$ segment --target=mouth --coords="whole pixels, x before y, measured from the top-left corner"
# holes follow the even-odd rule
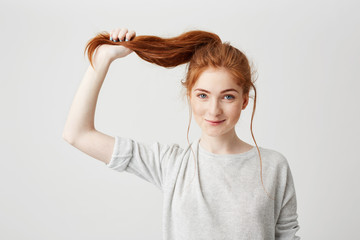
[[[226,120],[216,121],[206,120],[208,119],[205,120],[211,123],[216,123],[214,124],[224,122]]]

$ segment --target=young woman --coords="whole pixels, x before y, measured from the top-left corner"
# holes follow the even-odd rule
[[[297,218],[297,204],[294,183],[287,159],[277,151],[257,146],[252,130],[252,122],[256,105],[256,91],[249,61],[243,53],[228,43],[223,43],[216,34],[203,31],[190,31],[173,38],[162,38],[154,36],[136,36],[135,32],[122,28],[106,33],[101,33],[89,41],[86,48],[91,65],[86,72],[73,101],[63,134],[64,139],[77,148],[89,155],[103,162],[111,169],[132,173],[153,184],[161,190],[164,198],[163,223],[163,240],[174,240],[265,239],[301,239],[295,234],[299,229]],[[169,145],[156,142],[151,145],[146,145],[128,138],[117,136],[113,137],[97,131],[94,127],[94,115],[98,95],[110,65],[115,59],[125,57],[133,51],[144,60],[165,67],[172,67],[187,63],[187,76],[183,84],[185,88],[190,111],[190,122],[192,114],[202,131],[201,137],[192,142],[185,149],[176,144]],[[248,103],[251,88],[255,93],[254,102],[250,128],[256,147],[241,140],[236,134],[235,126]]]

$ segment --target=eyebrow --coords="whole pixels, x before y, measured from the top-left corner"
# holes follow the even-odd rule
[[[238,92],[238,91],[232,88],[231,89],[227,89],[220,92],[222,93],[230,91],[233,91]],[[203,91],[207,93],[211,93],[210,92],[204,89],[198,88],[193,91],[199,90],[197,91]]]

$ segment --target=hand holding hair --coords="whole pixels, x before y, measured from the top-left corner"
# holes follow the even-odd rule
[[[96,37],[89,41],[85,50],[88,49],[88,56],[93,67],[93,53],[96,51],[94,58],[100,58],[104,59],[105,58],[110,60],[111,62],[118,58],[124,57],[130,54],[130,53],[134,51],[120,43],[124,41],[129,41],[135,38],[136,32],[132,30],[130,31],[126,28],[116,28],[109,33],[105,32],[100,34]],[[91,57],[90,55],[91,52]]]

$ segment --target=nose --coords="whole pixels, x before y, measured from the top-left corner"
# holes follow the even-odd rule
[[[214,118],[222,114],[222,109],[221,105],[218,101],[217,99],[212,99],[214,100],[210,101],[209,108],[209,115]]]

